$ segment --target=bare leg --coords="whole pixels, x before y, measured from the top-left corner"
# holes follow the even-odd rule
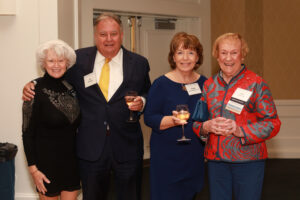
[[[78,195],[78,190],[74,191],[63,191],[61,192],[61,196],[60,200],[76,200]]]
[[[58,196],[53,197],[49,197],[44,195],[40,193],[39,194],[40,200],[58,200]]]

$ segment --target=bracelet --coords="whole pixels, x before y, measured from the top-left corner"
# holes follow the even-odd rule
[[[32,80],[31,83],[33,83],[35,86],[37,83],[37,81],[36,80]]]
[[[206,142],[208,138],[208,136],[206,135],[200,135],[200,139],[204,142]]]
[[[204,134],[203,126],[203,122],[200,128],[200,132],[199,136],[200,134],[200,139],[204,142],[206,142],[208,138],[208,134]]]
[[[209,134],[205,134],[204,127],[204,121],[201,125],[200,129],[200,133],[199,131],[200,135],[207,135]]]

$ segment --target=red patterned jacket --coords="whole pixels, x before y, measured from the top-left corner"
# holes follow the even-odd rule
[[[281,123],[278,117],[275,105],[269,88],[263,79],[243,66],[243,68],[227,85],[219,73],[206,81],[203,88],[203,94],[201,100],[207,103],[209,114],[209,119],[219,117],[223,117],[233,119],[241,129],[244,135],[244,141],[237,137],[233,136],[218,136],[210,132],[205,149],[205,155],[206,159],[211,160],[231,162],[247,162],[256,160],[267,159],[267,150],[265,140],[272,138],[279,132]],[[250,98],[246,103],[240,115],[230,111],[225,108],[232,95],[237,88],[245,89],[253,92]],[[203,122],[194,122],[193,127],[194,132],[200,137],[200,130]]]

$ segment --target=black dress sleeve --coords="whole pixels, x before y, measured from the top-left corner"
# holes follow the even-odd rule
[[[38,103],[37,96],[36,94],[35,98],[30,101],[24,101],[23,103],[22,112],[23,116],[22,133],[23,144],[25,153],[27,159],[28,165],[29,166],[36,164],[36,157],[35,148],[36,136],[37,116],[36,118]]]

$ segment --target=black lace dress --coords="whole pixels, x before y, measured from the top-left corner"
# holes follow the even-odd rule
[[[39,170],[44,173],[51,182],[50,184],[44,183],[47,189],[46,196],[55,196],[59,195],[61,191],[73,191],[80,188],[80,184],[78,166],[75,151],[75,136],[79,123],[80,113],[79,106],[76,99],[75,93],[68,89],[69,85],[63,82],[63,77],[58,79],[53,78],[46,73],[43,78],[39,79],[35,91],[35,97],[33,101],[23,103],[23,125],[22,129],[23,133],[23,143],[28,165],[29,166],[36,165]]]

